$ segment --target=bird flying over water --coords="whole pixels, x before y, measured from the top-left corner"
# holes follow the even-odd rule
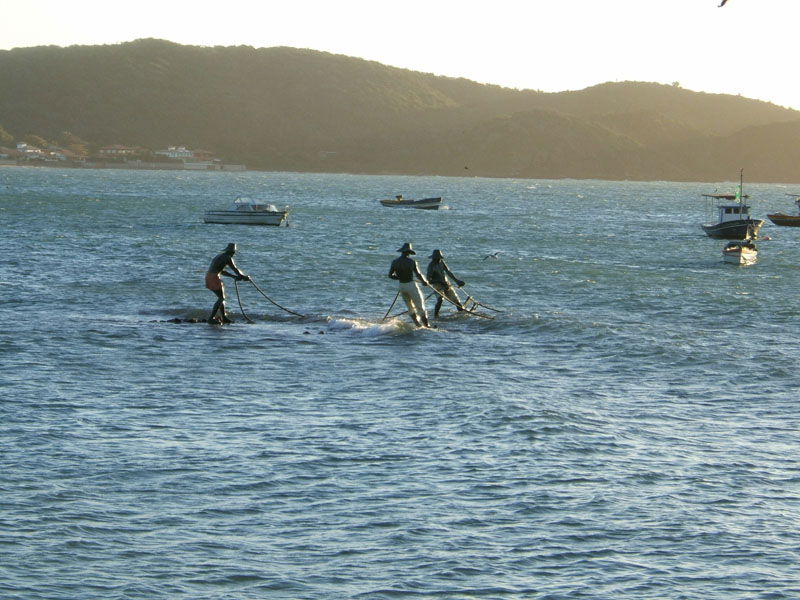
[[[496,251],[496,252],[487,255],[482,259],[485,260],[489,258],[497,259],[499,254],[502,252],[500,251]]]

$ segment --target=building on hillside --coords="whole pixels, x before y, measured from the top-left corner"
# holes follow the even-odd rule
[[[197,149],[193,151],[193,159],[200,161],[210,161],[215,160],[215,155],[210,151],[201,149]]]
[[[166,149],[156,150],[155,154],[159,156],[164,156],[172,159],[183,160],[189,160],[194,158],[194,151],[188,149],[184,146],[170,146]]]
[[[11,164],[16,164],[18,160],[22,157],[21,153],[15,149],[6,147],[0,147],[0,164],[8,165]]]
[[[24,142],[18,142],[16,145],[17,152],[20,153],[22,160],[42,160],[45,158],[44,153],[40,148],[30,145]]]
[[[171,146],[166,149],[155,151],[155,155],[166,157],[173,160],[182,162],[185,170],[245,170],[244,165],[223,165],[221,159],[215,157],[211,151],[199,149],[195,150],[188,149],[184,146]]]
[[[86,161],[86,157],[64,148],[54,147],[48,149],[48,158],[52,160],[63,161],[68,161],[74,163],[82,163]]]
[[[138,147],[131,147],[117,144],[115,145],[104,146],[98,150],[98,155],[107,158],[122,158],[135,156],[142,153],[143,149]]]

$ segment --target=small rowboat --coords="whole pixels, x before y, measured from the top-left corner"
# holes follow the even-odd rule
[[[788,215],[783,213],[775,213],[771,214],[767,214],[767,216],[774,224],[779,226],[800,227],[800,214],[792,215]],[[796,198],[795,203],[798,207],[798,212],[800,213],[800,197],[796,194],[788,194]]]
[[[438,210],[442,204],[442,197],[435,197],[416,200],[414,199],[405,199],[401,194],[392,199],[383,199],[379,201],[383,206],[392,207],[404,207],[428,210]]]
[[[800,227],[800,215],[788,215],[781,213],[776,213],[774,214],[767,214],[767,216],[774,224],[779,226]]]
[[[756,263],[758,252],[756,245],[750,240],[736,241],[730,242],[724,247],[722,252],[724,262],[732,264],[743,265],[750,265]]]

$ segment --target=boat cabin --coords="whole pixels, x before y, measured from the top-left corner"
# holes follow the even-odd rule
[[[730,221],[748,219],[750,215],[749,206],[742,204],[738,204],[736,205],[720,205],[717,207],[719,212],[719,222],[723,222]]]
[[[272,204],[267,204],[259,203],[259,201],[243,197],[239,197],[233,202],[234,210],[248,212],[278,212],[278,208]]]
[[[717,206],[718,212],[718,222],[724,222],[750,219],[750,206],[743,203],[742,199],[750,197],[746,195],[740,197],[734,194],[704,194],[705,197],[717,200],[732,201],[739,201],[735,204],[720,204]]]

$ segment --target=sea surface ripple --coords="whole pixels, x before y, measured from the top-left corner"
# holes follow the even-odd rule
[[[706,238],[698,225],[710,218],[700,194],[734,184],[652,183],[266,173],[205,173],[0,167],[0,214],[2,222],[0,373],[0,597],[5,600],[228,599],[689,599],[694,600],[795,599],[800,597],[800,470],[798,462],[800,231],[764,225],[758,263],[747,268],[722,264],[722,242]],[[485,320],[444,309],[435,330],[415,330],[404,316],[382,319],[397,292],[387,267],[407,240],[424,270],[431,250],[439,247],[469,294],[498,311]],[[273,301],[304,316],[283,312],[246,283],[228,287],[233,325],[221,327],[201,323],[215,299],[202,285],[207,262],[229,242],[239,243],[238,264]],[[289,228],[204,225],[201,214],[244,194],[292,207]],[[790,208],[789,186],[748,185],[755,216]],[[408,197],[443,196],[450,209],[435,212],[384,208],[376,200],[402,193]]]

